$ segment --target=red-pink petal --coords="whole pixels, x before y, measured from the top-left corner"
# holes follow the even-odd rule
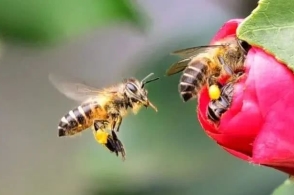
[[[221,133],[235,134],[252,137],[257,135],[263,122],[263,119],[259,110],[258,100],[257,100],[255,84],[255,78],[253,72],[256,69],[252,69],[248,63],[245,63],[245,73],[244,78],[241,78],[234,86],[234,92],[233,101],[231,107],[231,109],[226,112],[223,116],[220,125],[218,129]]]
[[[255,141],[253,153],[253,161],[261,164],[265,164],[282,161],[286,159],[294,161],[294,122],[292,113],[294,113],[294,91],[292,87],[294,84],[294,77],[292,72],[285,66],[276,61],[273,57],[267,54],[260,49],[254,48],[256,55],[254,55],[254,66],[251,67],[257,70],[255,72],[255,77],[257,92],[257,96],[259,100],[260,111],[265,119],[261,130]]]
[[[250,162],[251,160],[251,156],[249,156],[241,152],[234,150],[224,147],[222,148],[234,156],[243,160],[248,161]]]
[[[218,41],[224,38],[232,35],[236,35],[236,30],[238,26],[243,20],[244,19],[232,19],[228,21],[219,29],[219,30],[216,34],[211,41],[211,43],[216,42],[214,41]]]

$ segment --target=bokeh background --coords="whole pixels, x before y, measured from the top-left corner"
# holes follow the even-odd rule
[[[199,0],[139,0],[133,1],[145,18],[144,30],[125,22],[118,22],[87,31],[64,42],[48,47],[32,46],[15,42],[3,42],[0,63],[0,122],[1,126],[0,147],[0,195],[113,195],[117,194],[144,195],[166,194],[173,195],[181,194],[192,195],[197,194],[206,195],[210,194],[227,195],[269,195],[275,187],[282,183],[287,176],[273,169],[251,165],[235,158],[224,151],[205,135],[196,118],[195,110],[196,102],[182,103],[177,90],[179,76],[165,77],[165,70],[178,58],[168,55],[171,51],[187,47],[206,44],[226,20],[233,18],[245,18],[256,6],[258,1],[212,0],[203,1]],[[72,76],[98,88],[114,84],[127,77],[133,76],[142,78],[153,71],[161,80],[148,86],[149,96],[159,110],[158,114],[150,109],[142,109],[137,116],[131,115],[124,119],[119,135],[126,147],[127,157],[125,163],[96,143],[90,131],[85,131],[82,135],[71,138],[57,138],[57,125],[61,117],[78,104],[59,93],[49,82],[48,73],[55,73]]]

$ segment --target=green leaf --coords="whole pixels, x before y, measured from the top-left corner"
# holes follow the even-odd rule
[[[294,2],[291,0],[260,0],[257,7],[242,23],[237,30],[237,36],[241,39],[247,41],[249,44],[261,47],[262,48],[269,53],[273,54],[277,60],[284,62],[290,69],[294,70],[294,48],[292,43],[294,42]]]
[[[292,179],[287,179],[284,183],[277,188],[276,188],[272,194],[273,195],[293,195],[294,193],[294,183],[293,179],[291,180]]]
[[[134,5],[127,0],[0,0],[0,35],[5,39],[9,39],[18,40],[36,43],[43,43],[54,42],[74,36],[102,26],[108,25],[114,22],[127,21],[137,25],[142,25],[142,20],[141,16]]]

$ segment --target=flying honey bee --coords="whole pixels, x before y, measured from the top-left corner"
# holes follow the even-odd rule
[[[234,90],[233,83],[235,82],[231,82],[227,83],[221,87],[221,93],[219,98],[215,100],[211,100],[208,105],[207,110],[207,115],[208,119],[217,124],[219,121],[223,113],[225,113],[229,108],[231,104],[233,97],[233,88]]]
[[[167,70],[166,74],[169,76],[183,71],[180,81],[178,89],[181,96],[184,102],[186,102],[192,99],[197,97],[198,93],[206,83],[208,87],[215,84],[218,84],[217,80],[221,76],[229,75],[232,79],[238,77],[242,74],[244,66],[243,66],[245,58],[250,47],[247,43],[234,37],[227,37],[222,40],[215,43],[215,45],[211,45],[195,47],[179,50],[172,53],[173,55],[177,55],[185,59],[174,64]]]
[[[54,86],[62,93],[69,98],[79,102],[81,105],[71,110],[65,115],[61,119],[58,126],[58,137],[74,135],[92,127],[94,136],[97,142],[105,146],[112,152],[116,152],[117,157],[120,152],[123,160],[125,159],[125,151],[122,143],[118,138],[115,132],[118,132],[123,118],[131,109],[135,115],[142,106],[153,108],[157,113],[157,108],[150,102],[147,96],[148,92],[145,88],[146,84],[159,79],[158,77],[150,80],[146,80],[154,74],[152,73],[140,81],[135,78],[129,78],[118,84],[108,88],[100,89],[95,88],[81,83],[69,82],[56,75],[49,74],[49,79]]]

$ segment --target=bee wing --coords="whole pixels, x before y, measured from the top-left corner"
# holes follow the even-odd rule
[[[218,47],[222,47],[225,45],[207,45],[205,46],[200,46],[188,48],[175,51],[170,54],[172,55],[176,55],[183,58],[191,58],[191,57],[203,52],[204,52],[209,49],[211,48]]]
[[[67,80],[62,78],[62,77],[52,74],[49,74],[49,80],[58,91],[63,94],[67,97],[73,100],[80,102],[82,102],[90,98],[91,97],[98,97],[96,96],[102,93],[102,90],[100,90],[94,87],[89,86],[83,83],[76,82]]]
[[[184,70],[188,65],[188,64],[192,58],[196,56],[200,53],[206,52],[208,49],[216,47],[222,47],[225,45],[208,45],[204,46],[200,46],[183,49],[172,52],[171,55],[176,55],[186,59],[184,59],[174,64],[166,71],[166,75],[169,76],[180,72]]]
[[[184,70],[187,66],[191,59],[189,58],[182,60],[172,65],[167,69],[166,74],[167,76],[171,76],[172,75],[180,72]]]

